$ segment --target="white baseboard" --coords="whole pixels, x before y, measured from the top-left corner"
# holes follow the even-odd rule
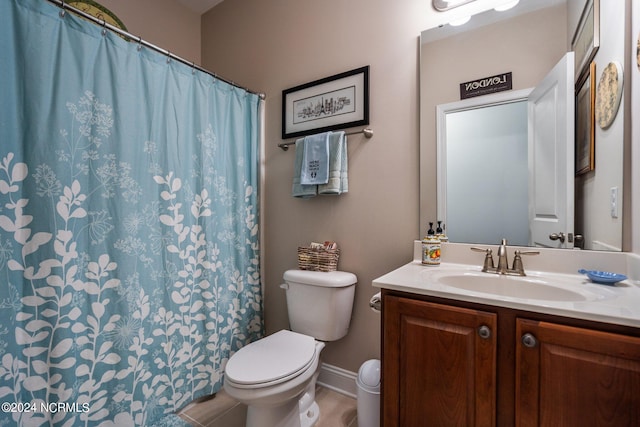
[[[317,384],[329,389],[350,397],[355,399],[357,395],[357,386],[356,384],[357,374],[339,367],[323,363],[321,363],[320,372],[318,377]]]

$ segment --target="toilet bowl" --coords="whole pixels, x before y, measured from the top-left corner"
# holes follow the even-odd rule
[[[224,387],[228,395],[247,405],[247,427],[311,427],[315,425],[320,411],[315,399],[315,388],[320,366],[320,354],[325,345],[325,341],[334,341],[346,335],[350,320],[357,277],[350,272],[322,272],[298,270],[288,270],[284,275],[285,282],[281,287],[285,289],[291,330],[282,330],[245,346],[231,356],[226,365]]]
[[[325,344],[305,335],[286,330],[282,330],[272,335],[250,344],[237,352],[228,362],[226,367],[224,387],[228,395],[247,405],[247,427],[309,427],[314,425],[319,415],[319,410],[315,401],[315,388],[319,367],[319,355]]]

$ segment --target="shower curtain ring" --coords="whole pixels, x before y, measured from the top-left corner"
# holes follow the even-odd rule
[[[63,0],[61,2],[61,11],[59,12],[59,16],[63,19],[66,13],[65,6],[65,4]]]
[[[167,51],[167,63],[168,65],[171,61],[171,52],[169,51]]]
[[[142,45],[142,38],[139,36],[138,44],[137,49],[139,51],[141,51],[143,46]]]
[[[103,19],[103,23],[102,24],[103,28],[102,31],[102,35],[105,36],[107,32],[106,25],[106,20]]]

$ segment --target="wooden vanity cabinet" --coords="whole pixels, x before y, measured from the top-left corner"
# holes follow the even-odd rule
[[[425,426],[495,426],[496,378],[496,340],[494,334],[498,317],[492,313],[404,298],[386,297],[383,302],[384,312],[383,406],[384,426],[412,427]]]
[[[478,426],[518,427],[539,426],[559,427],[590,426],[640,426],[640,330],[636,328],[586,321],[511,309],[383,290],[382,315],[382,360],[381,425],[385,427]]]
[[[516,354],[516,425],[521,427],[554,426],[640,426],[640,338],[567,326],[559,324],[518,319],[516,336],[521,337]]]

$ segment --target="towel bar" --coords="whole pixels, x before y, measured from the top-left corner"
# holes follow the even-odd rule
[[[363,133],[366,138],[371,138],[373,135],[373,130],[370,128],[364,128],[364,129],[347,133],[344,135],[351,135]],[[287,151],[288,150],[290,145],[294,145],[296,141],[291,141],[293,142],[287,142],[279,144],[278,145],[283,151]]]

